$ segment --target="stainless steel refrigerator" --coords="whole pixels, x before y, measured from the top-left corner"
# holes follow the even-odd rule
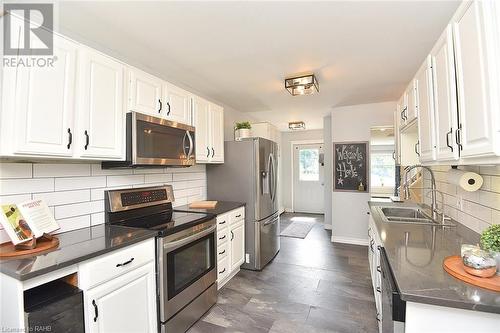
[[[280,248],[280,241],[279,237],[280,229],[277,194],[278,166],[278,148],[275,142],[261,138],[251,138],[240,141],[226,141],[224,146],[225,160],[224,164],[214,165],[207,165],[207,196],[211,200],[237,201],[246,203],[245,230],[245,262],[243,268],[255,270],[261,270],[278,252]]]

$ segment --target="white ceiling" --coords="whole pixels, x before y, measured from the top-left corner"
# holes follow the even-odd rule
[[[160,76],[185,87],[189,87],[205,95],[262,121],[270,121],[282,130],[286,130],[288,121],[304,120],[308,129],[322,128],[322,116],[328,113],[332,107],[396,100],[410,80],[451,17],[459,3],[451,1],[292,2],[161,2],[129,1],[87,2],[64,2],[59,4],[59,22],[62,27],[121,55],[125,59],[142,64]],[[284,88],[283,79],[288,75],[306,71],[316,72],[320,86],[320,95],[292,97]]]

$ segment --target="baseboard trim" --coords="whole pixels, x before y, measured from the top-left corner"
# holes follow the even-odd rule
[[[332,225],[330,224],[324,223],[324,229],[327,230],[332,230]]]
[[[295,212],[292,210],[294,209],[288,208],[290,207],[285,207],[284,210],[284,212],[291,213]]]
[[[359,238],[345,237],[333,236],[332,234],[331,240],[332,242],[337,243],[349,244],[356,245],[368,246],[368,240],[366,239]]]

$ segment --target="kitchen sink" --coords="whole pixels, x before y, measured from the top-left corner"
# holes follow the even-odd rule
[[[455,226],[447,220],[443,223],[434,220],[422,211],[422,209],[415,207],[376,207],[385,223],[408,223],[415,224],[428,225]]]

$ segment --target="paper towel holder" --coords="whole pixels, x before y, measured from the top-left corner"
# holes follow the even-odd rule
[[[470,179],[467,181],[469,185],[474,185],[476,181],[474,179]],[[457,170],[458,170],[458,166],[456,165],[452,165],[451,168]]]

